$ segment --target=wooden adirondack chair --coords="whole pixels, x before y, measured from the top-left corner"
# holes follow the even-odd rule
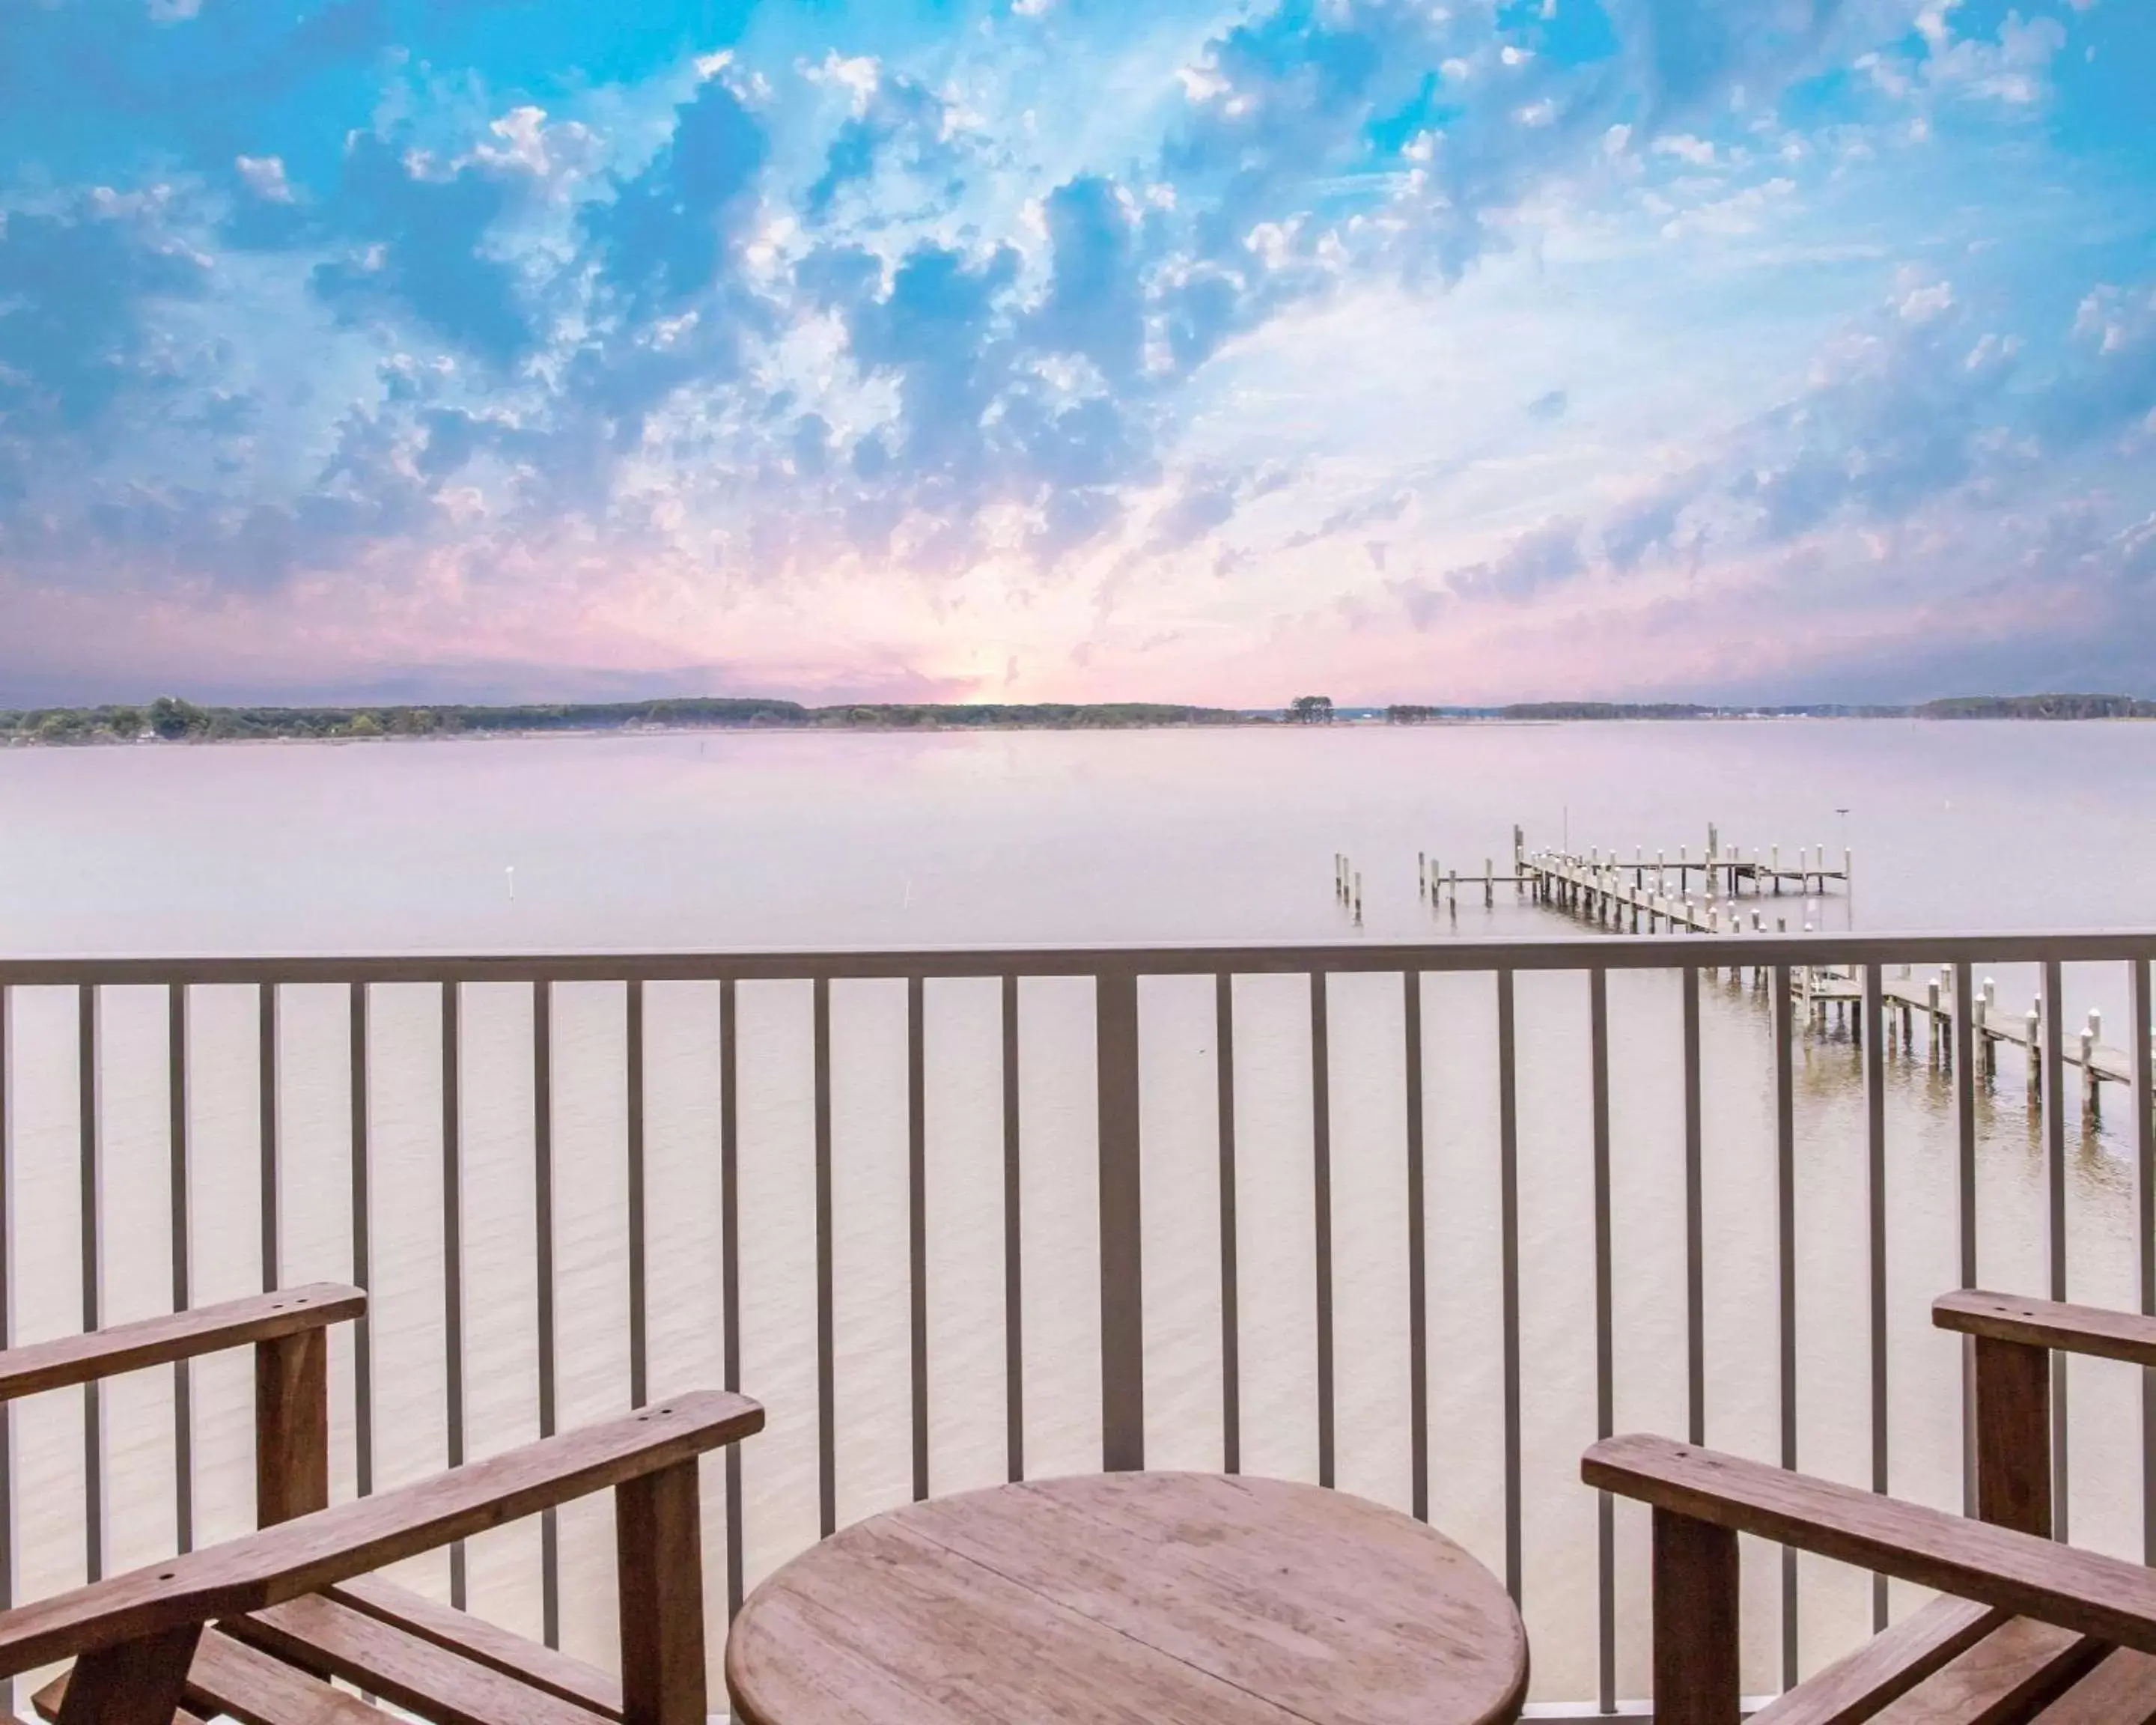
[[[246,1344],[255,1349],[258,1532],[0,1614],[0,1676],[11,1676],[69,1658],[73,1668],[34,1697],[39,1714],[69,1725],[190,1725],[221,1712],[249,1725],[382,1725],[390,1716],[327,1681],[338,1676],[425,1720],[465,1725],[707,1725],[697,1456],[759,1430],[763,1411],[740,1395],[695,1393],[375,1496],[329,1507],[327,1326],[364,1312],[362,1291],[326,1283],[269,1294],[0,1353],[0,1401]],[[380,1567],[605,1488],[615,1492],[622,1680],[372,1576]]]
[[[1582,1464],[1586,1483],[1653,1506],[1654,1697],[1656,1725],[1734,1725],[1739,1716],[1737,1534],[1749,1532],[1940,1590],[1941,1597],[1753,1715],[1753,1725],[2147,1725],[2156,1719],[2156,1570],[2051,1541],[2051,1353],[2056,1349],[2156,1367],[2156,1320],[2011,1296],[1968,1291],[1935,1301],[1934,1323],[1974,1337],[1978,1515],[1973,1520],[1650,1435],[1619,1436],[1594,1445]]]

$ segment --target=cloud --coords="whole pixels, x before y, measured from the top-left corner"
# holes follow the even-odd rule
[[[813,80],[850,91],[853,109],[825,151],[822,172],[806,190],[802,208],[812,225],[829,222],[842,194],[850,188],[868,188],[884,169],[894,163],[915,177],[938,182],[937,191],[947,198],[953,193],[963,153],[954,138],[952,112],[948,104],[914,78],[884,69],[867,57],[844,59],[834,53],[807,74]]]
[[[95,423],[126,393],[156,388],[168,372],[154,333],[153,312],[161,303],[200,300],[212,282],[208,261],[169,228],[164,200],[93,193],[43,210],[18,208],[0,218],[0,440],[54,431],[83,431]]]
[[[316,295],[341,315],[355,319],[407,311],[433,332],[477,357],[506,367],[530,353],[539,334],[518,270],[490,248],[490,232],[520,196],[521,187],[494,164],[475,161],[441,171],[371,132],[351,140],[337,198],[327,215],[338,231],[357,244],[316,266],[310,279]]]
[[[1688,473],[1659,486],[1619,507],[1604,521],[1601,532],[1602,550],[1611,566],[1621,573],[1635,570],[1651,552],[1672,549],[1682,512],[1700,492],[1701,476]]]
[[[1761,511],[1763,532],[1777,539],[1803,532],[1846,506],[1880,520],[1899,516],[1925,499],[1967,482],[1984,470],[2003,471],[2017,459],[2010,437],[1999,435],[2018,357],[2017,345],[1979,331],[1942,284],[1905,289],[1881,316],[1853,326],[1829,345],[1804,393],[1753,439],[1753,470],[1732,488]]]
[[[1001,247],[978,259],[931,242],[911,249],[894,273],[887,294],[855,301],[847,316],[850,352],[864,369],[892,375],[899,383],[903,434],[901,457],[914,468],[963,478],[979,476],[987,464],[986,413],[1006,377],[1009,356],[999,342],[998,299],[1016,279],[1019,259],[1014,249]]]
[[[1283,542],[1284,550],[1298,550],[1335,536],[1373,526],[1397,521],[1404,515],[1413,502],[1413,493],[1402,490],[1333,510],[1314,528],[1298,531]]]
[[[1453,596],[1464,600],[1499,600],[1516,603],[1578,576],[1587,567],[1579,546],[1584,523],[1575,518],[1557,518],[1515,536],[1498,555],[1490,560],[1455,568],[1448,573],[1445,585]]]
[[[271,203],[289,203],[294,201],[294,194],[281,158],[275,156],[252,157],[243,154],[234,159],[234,167],[249,190],[257,197]]]
[[[1149,555],[1164,555],[1180,551],[1227,523],[1237,511],[1240,487],[1235,476],[1200,472],[1188,476],[1181,491],[1156,514],[1146,549]]]
[[[587,207],[583,223],[598,265],[600,282],[634,321],[678,310],[718,283],[732,266],[752,214],[770,145],[764,128],[724,74],[704,78],[694,96],[677,107],[671,136],[647,166],[632,177],[615,180],[613,197]]]
[[[2073,325],[2071,356],[2061,376],[2038,403],[2036,423],[2041,434],[2063,447],[2148,427],[2148,416],[2156,411],[2156,286],[2144,285],[2130,288],[2107,284],[2097,286],[2081,301]]]
[[[1138,372],[1142,358],[1145,311],[1142,290],[1137,277],[1136,225],[1130,207],[1112,182],[1099,176],[1085,176],[1059,186],[1045,201],[1045,215],[1054,254],[1048,292],[1031,319],[1032,337],[1048,349],[1083,355],[1111,382],[1127,382]]]

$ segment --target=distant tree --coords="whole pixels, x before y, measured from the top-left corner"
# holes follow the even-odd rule
[[[122,741],[133,742],[144,726],[144,716],[141,711],[134,707],[123,706],[109,709],[104,716],[105,728],[116,737]]]
[[[168,696],[162,696],[154,700],[149,710],[149,725],[162,739],[177,740],[208,729],[210,716],[194,704]]]
[[[354,716],[344,728],[347,735],[357,737],[378,737],[383,734],[383,726],[372,712],[362,711]]]
[[[1321,696],[1301,696],[1295,698],[1291,706],[1291,713],[1294,721],[1301,723],[1331,723],[1333,718],[1333,704],[1330,697]]]

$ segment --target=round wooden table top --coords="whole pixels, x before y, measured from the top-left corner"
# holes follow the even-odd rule
[[[1340,1492],[1254,1477],[1176,1473],[1125,1473],[1028,1482],[919,1503],[855,1525],[803,1554],[765,1581],[744,1604],[727,1641],[725,1675],[737,1714],[750,1725],[1481,1725],[1516,1719],[1525,1697],[1529,1656],[1521,1620],[1498,1581],[1452,1541],[1409,1517]]]

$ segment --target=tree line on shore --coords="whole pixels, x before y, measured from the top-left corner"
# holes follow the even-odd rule
[[[859,703],[817,707],[774,698],[694,697],[608,703],[315,706],[204,706],[167,695],[144,705],[117,704],[90,707],[0,710],[0,741],[59,744],[103,742],[357,739],[653,729],[1034,728],[1099,729],[1235,724],[1250,716],[1236,711],[1175,704],[921,704]]]
[[[74,744],[279,739],[326,740],[659,729],[1117,729],[1333,722],[1340,711],[1326,696],[1302,696],[1278,709],[1237,710],[1170,703],[858,703],[814,706],[784,700],[743,697],[690,697],[606,703],[323,706],[206,706],[164,695],[147,703],[0,711],[0,743]],[[1394,703],[1381,711],[1389,725],[1466,721],[1640,721],[1789,716],[2065,720],[2156,718],[2156,701],[2122,695],[2046,694],[2029,696],[1951,697],[1911,706],[1818,705],[1746,707],[1685,703],[1536,702],[1476,707]]]

